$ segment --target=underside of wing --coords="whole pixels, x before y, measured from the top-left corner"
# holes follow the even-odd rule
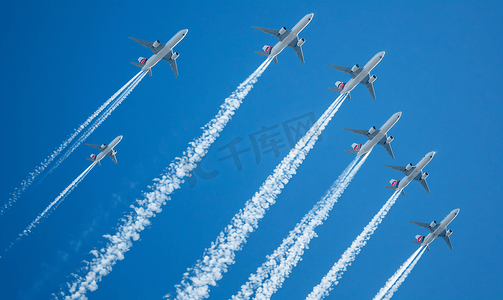
[[[385,149],[387,152],[392,158],[393,159],[395,158],[391,147],[389,143],[385,143],[383,144],[382,144]]]
[[[101,152],[105,147],[106,149],[106,145],[104,143],[103,145],[87,144],[88,143],[84,144],[95,148],[100,150]],[[102,146],[104,145],[104,147]]]
[[[347,128],[343,128],[343,130],[344,130],[357,134],[365,136],[367,136],[369,132],[368,130],[351,129]]]
[[[340,71],[348,74],[353,78],[357,77],[356,76],[351,70],[351,68],[347,67],[338,66],[330,65],[326,65]]]
[[[114,163],[117,164],[117,161],[116,156],[113,152],[112,150],[111,152],[109,152],[108,156],[110,156]]]
[[[427,228],[430,232],[433,232],[434,230],[434,228],[430,227],[430,224],[428,223],[417,222],[409,221],[411,223],[417,225],[421,227]]]
[[[403,173],[407,176],[414,171],[415,167],[413,166],[411,166],[407,171],[407,167],[400,166],[384,165],[382,166],[388,167],[395,170],[403,172]]]
[[[450,238],[451,237],[447,236],[443,235],[445,236],[441,236],[447,244],[450,249],[452,250],[453,248],[451,243]]]
[[[164,49],[164,44],[160,44],[156,47],[154,49],[153,44],[154,43],[146,41],[139,39],[131,37],[128,37],[131,39],[137,42],[153,51],[156,55],[163,47]]]
[[[373,85],[373,83],[368,83],[367,82],[366,87],[374,100],[376,99],[375,93]]]
[[[281,41],[283,41],[284,37],[289,35],[288,34],[292,31],[288,30],[284,31],[283,34],[280,34],[280,30],[265,28],[254,26],[251,27],[260,30],[265,33],[272,35],[279,39]]]
[[[420,183],[423,187],[429,194],[431,193],[427,183],[426,180],[427,179],[420,179],[419,181]]]
[[[169,53],[162,58],[162,60],[167,61],[170,65],[176,76],[177,78],[178,76],[178,72],[177,68],[176,59],[172,59],[173,55],[173,53],[171,50]],[[177,55],[176,57],[178,57]]]

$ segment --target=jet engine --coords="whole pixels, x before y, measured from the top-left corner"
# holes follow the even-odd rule
[[[449,237],[453,232],[450,228],[447,232],[446,230],[445,236]]]
[[[430,174],[426,172],[424,173],[423,174],[421,177],[422,180],[426,179],[429,175]]]
[[[285,33],[286,31],[286,27],[282,27],[279,31],[280,36],[281,35]]]
[[[374,133],[376,129],[375,126],[373,126],[369,129],[368,133],[369,131],[369,135],[370,134]]]
[[[117,154],[117,150],[113,150],[112,153],[113,155]]]
[[[171,60],[175,60],[179,57],[179,53],[178,52],[174,52],[172,56],[171,55]]]
[[[355,64],[351,69],[352,72],[356,72],[359,68],[359,65],[357,64]]]
[[[377,76],[376,75],[372,75],[372,77],[371,75],[368,81],[369,83],[373,83],[377,78]]]
[[[412,163],[409,163],[405,168],[406,170],[410,170],[413,166]]]
[[[157,40],[151,45],[155,48],[158,47],[160,44],[159,40]]]
[[[301,46],[305,43],[305,39],[303,38],[302,38],[298,40],[297,45],[298,46],[300,47]]]
[[[108,146],[106,144],[102,144],[101,147],[101,149],[104,149]]]
[[[389,136],[386,141],[387,144],[389,144],[394,140],[393,136]]]
[[[430,224],[430,227],[435,227],[437,225],[436,221],[432,221]]]

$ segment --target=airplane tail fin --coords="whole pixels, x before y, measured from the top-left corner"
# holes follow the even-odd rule
[[[354,143],[350,146],[354,149],[350,150],[345,150],[345,152],[354,154],[358,154],[358,153],[362,146],[362,144],[361,144]]]
[[[96,156],[95,154],[91,154],[90,157],[92,158],[85,158],[90,161],[96,162]],[[98,163],[101,167],[101,162],[99,161],[98,162]]]

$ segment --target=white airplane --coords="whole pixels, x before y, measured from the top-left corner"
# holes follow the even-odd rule
[[[256,53],[265,56],[269,58],[273,58],[275,63],[278,64],[277,55],[280,53],[288,46],[294,49],[297,55],[300,59],[303,65],[304,63],[304,58],[301,46],[305,43],[305,39],[301,38],[300,40],[297,35],[309,24],[315,14],[311,13],[303,17],[291,30],[287,30],[285,26],[278,30],[265,28],[254,26],[252,27],[254,28],[276,37],[280,40],[274,47],[266,45],[263,48],[264,52],[257,51]]]
[[[428,251],[430,250],[429,245],[435,238],[439,236],[444,239],[444,240],[452,251],[453,248],[449,236],[454,232],[450,229],[446,231],[446,228],[453,220],[459,213],[460,209],[459,208],[451,211],[444,219],[440,224],[437,224],[435,220],[430,223],[426,223],[416,222],[409,221],[409,222],[420,226],[428,229],[431,232],[425,237],[421,235],[416,235],[416,240],[410,242],[426,247]]]
[[[157,39],[154,43],[130,37],[129,38],[135,41],[152,50],[154,54],[148,59],[141,57],[138,60],[139,63],[130,62],[134,65],[140,68],[145,71],[148,71],[150,76],[152,76],[151,68],[157,64],[161,59],[169,62],[171,67],[178,78],[178,72],[177,67],[176,60],[179,56],[178,52],[173,53],[172,49],[184,38],[188,31],[188,29],[183,29],[174,35],[166,44],[161,44]]]
[[[100,162],[105,156],[109,156],[113,160],[116,165],[117,163],[116,155],[118,151],[113,149],[121,140],[123,136],[121,135],[117,137],[107,146],[106,144],[99,145],[89,144],[85,144],[87,145],[98,149],[102,152],[97,155],[93,154],[91,154],[91,158],[86,158],[86,159],[91,161],[96,162],[101,166],[101,162]]]
[[[380,129],[376,130],[375,125],[368,130],[351,129],[343,128],[345,130],[358,134],[366,136],[369,140],[362,147],[362,144],[353,143],[352,146],[353,150],[345,150],[345,152],[356,154],[358,156],[364,155],[364,154],[369,152],[376,144],[383,145],[386,150],[390,156],[394,159],[394,155],[390,145],[390,143],[395,139],[391,136],[387,137],[387,132],[394,126],[401,116],[402,112],[398,112],[391,116],[386,122]]]
[[[358,64],[355,64],[352,68],[330,65],[326,65],[348,74],[352,77],[347,83],[339,81],[335,82],[336,88],[330,87],[328,88],[331,90],[340,92],[341,94],[348,93],[348,98],[351,99],[350,93],[359,83],[365,85],[370,93],[374,100],[376,99],[375,92],[373,86],[373,82],[377,79],[376,75],[370,75],[371,70],[381,61],[385,54],[385,52],[381,51],[374,56],[364,67],[365,68],[360,68]]]
[[[418,180],[428,193],[430,192],[426,179],[429,175],[427,172],[423,173],[422,170],[431,160],[436,152],[432,151],[428,153],[421,159],[415,167],[410,163],[404,167],[398,166],[382,165],[402,172],[406,175],[402,180],[398,180],[392,179],[390,182],[392,186],[384,186],[387,188],[395,190],[401,190],[402,195],[406,195],[403,189],[413,180]]]

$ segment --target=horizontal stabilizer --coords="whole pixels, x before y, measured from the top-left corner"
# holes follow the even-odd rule
[[[420,245],[423,243],[415,240],[413,240],[409,242]]]
[[[385,186],[385,188],[392,189],[393,190],[397,190],[397,187],[391,186]]]
[[[131,62],[131,64],[136,66],[140,68],[143,68],[145,66],[139,63]]]
[[[344,150],[345,152],[353,154],[358,154],[359,151],[353,150]]]
[[[87,160],[95,162],[94,161],[94,160],[90,158],[86,158]]]
[[[257,51],[254,53],[261,55],[266,56],[266,57],[270,55],[268,54],[270,53]]]
[[[342,89],[331,87],[330,87],[327,89],[338,92],[342,92]]]

